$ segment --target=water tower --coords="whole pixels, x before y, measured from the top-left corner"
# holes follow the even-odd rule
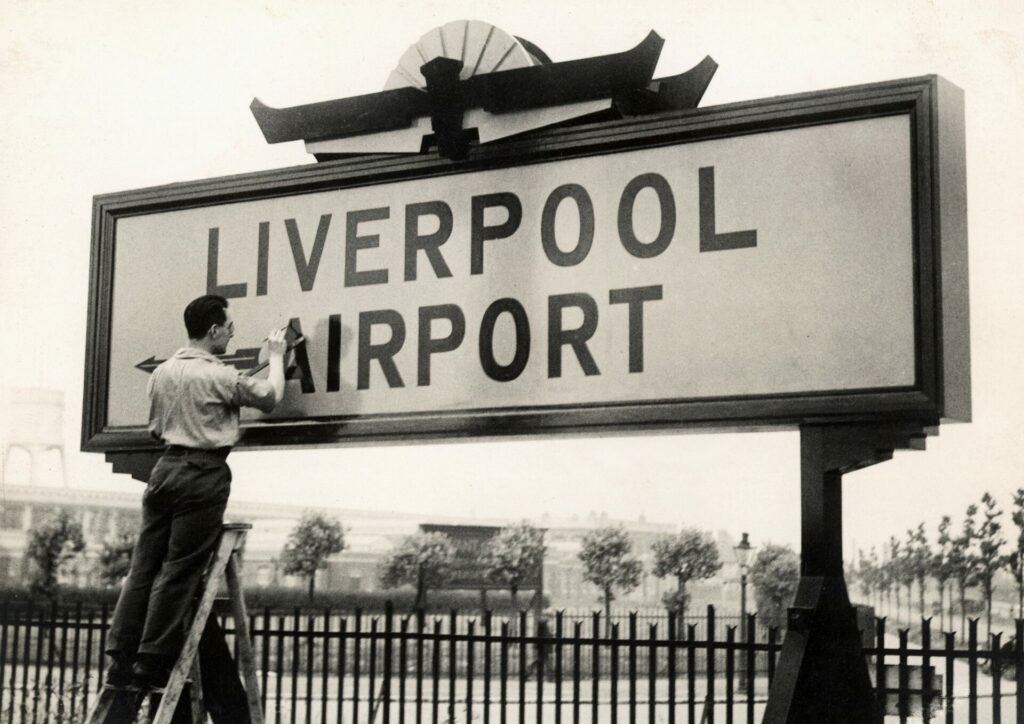
[[[4,484],[25,482],[30,485],[41,485],[46,479],[59,479],[64,487],[68,487],[64,453],[64,395],[62,391],[37,388],[13,389],[9,394],[7,413],[2,431],[3,455],[2,480]],[[56,465],[57,476],[44,475],[44,471]],[[27,475],[20,474],[27,468]]]

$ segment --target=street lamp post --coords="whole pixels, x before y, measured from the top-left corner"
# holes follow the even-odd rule
[[[747,532],[743,532],[740,543],[733,548],[740,572],[741,602],[741,638],[744,643],[748,643],[746,597],[747,573],[748,575],[750,554],[752,549]],[[740,677],[739,682],[740,688],[746,688],[746,657],[744,656],[740,663]]]

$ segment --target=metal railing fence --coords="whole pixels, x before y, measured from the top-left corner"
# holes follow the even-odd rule
[[[252,612],[250,622],[266,721],[279,723],[379,722],[400,724],[479,721],[485,724],[540,722],[760,722],[781,649],[782,632],[757,626],[756,616],[748,616],[747,626],[721,625],[712,606],[705,617],[680,625],[675,618],[645,624],[637,614],[607,623],[599,612],[580,619],[559,612],[539,622],[523,613],[517,617],[409,614],[293,610]],[[933,638],[929,620],[923,621],[914,643],[906,629],[889,632],[885,619],[876,619],[875,645],[864,652],[886,709],[901,721],[917,720],[943,722],[1024,721],[1024,621],[1016,621],[1016,636],[1006,645],[998,633],[982,646],[974,619],[963,641],[948,632]],[[102,683],[105,638],[110,610],[77,605],[69,608],[7,601],[0,608],[0,721],[20,724],[80,722]],[[235,636],[227,626],[229,645]]]

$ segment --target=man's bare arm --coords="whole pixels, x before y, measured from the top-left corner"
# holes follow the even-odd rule
[[[285,389],[285,380],[284,357],[287,350],[286,328],[271,331],[267,336],[269,371],[267,380],[274,388],[275,405],[283,400]]]

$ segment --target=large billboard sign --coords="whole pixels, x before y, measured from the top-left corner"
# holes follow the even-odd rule
[[[187,301],[206,292],[228,296],[237,331],[230,361],[244,368],[259,360],[259,339],[272,327],[290,323],[306,338],[295,354],[286,400],[271,414],[249,413],[241,446],[333,444],[364,441],[712,426],[732,429],[830,421],[970,419],[963,113],[961,92],[941,79],[928,77],[547,131],[474,149],[467,160],[382,155],[99,196],[94,201],[93,254],[82,448],[110,452],[148,449],[146,383],[151,369],[185,341],[181,313]]]

